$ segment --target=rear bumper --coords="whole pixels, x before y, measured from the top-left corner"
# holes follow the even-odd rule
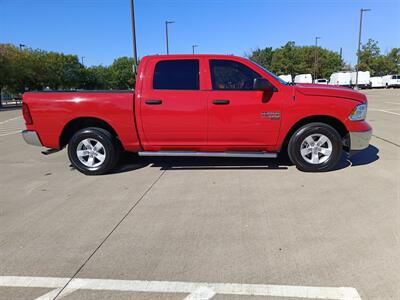
[[[38,146],[42,146],[42,144],[36,131],[23,130],[22,132],[22,136],[26,143],[32,145]]]
[[[351,132],[349,133],[350,141],[350,150],[353,151],[362,150],[368,147],[372,134],[372,129],[370,129],[370,130],[358,132]]]

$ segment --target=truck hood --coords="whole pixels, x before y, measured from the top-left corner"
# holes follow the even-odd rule
[[[361,93],[350,88],[343,87],[331,85],[306,84],[297,84],[293,87],[295,87],[296,91],[302,94],[309,96],[322,96],[348,99],[363,103],[367,102],[367,99],[365,95]]]

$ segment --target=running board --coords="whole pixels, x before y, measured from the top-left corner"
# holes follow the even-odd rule
[[[142,152],[138,152],[139,156],[163,156],[186,157],[232,157],[255,158],[276,158],[278,153],[256,152],[205,152],[183,151],[160,151],[156,152],[148,151],[144,151]]]

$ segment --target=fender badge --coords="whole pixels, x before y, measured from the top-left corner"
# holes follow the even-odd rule
[[[261,113],[263,118],[268,118],[272,120],[279,120],[280,118],[280,114],[281,116],[280,112],[263,112]]]

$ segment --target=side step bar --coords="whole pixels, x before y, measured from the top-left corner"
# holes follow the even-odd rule
[[[278,153],[256,152],[205,152],[183,151],[160,151],[158,152],[144,151],[142,152],[138,152],[139,156],[163,156],[186,157],[232,157],[255,158],[276,158]]]

